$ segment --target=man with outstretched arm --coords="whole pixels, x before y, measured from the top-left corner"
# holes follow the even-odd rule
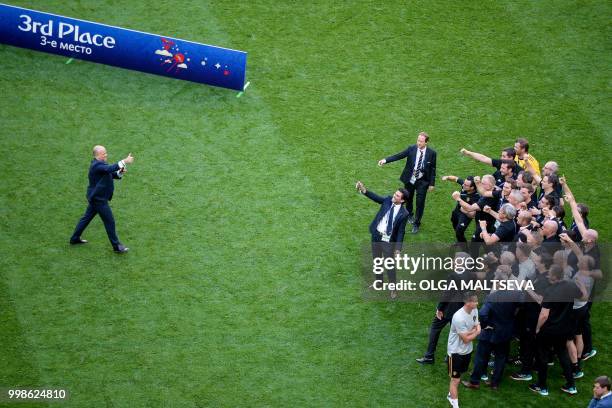
[[[372,259],[392,257],[399,254],[401,250],[405,233],[405,228],[408,216],[408,212],[403,206],[406,197],[409,193],[404,189],[398,189],[392,196],[382,197],[367,189],[361,181],[357,181],[356,186],[357,190],[364,195],[379,204],[380,208],[370,225],[369,230],[371,234],[372,244]],[[383,278],[383,273],[375,273],[373,288],[378,290],[382,286]],[[396,283],[396,274],[394,268],[389,268],[387,273],[390,283]],[[395,298],[397,294],[395,290],[391,290],[391,298]]]
[[[511,173],[514,180],[522,169],[515,161],[516,152],[514,148],[510,147],[502,150],[500,159],[495,159],[480,153],[470,151],[464,148],[460,150],[462,154],[482,163],[496,168],[496,172],[492,174],[496,181],[497,186],[501,184],[500,180],[505,181],[505,175],[501,173]],[[506,169],[502,172],[502,164],[510,165],[512,170]]]
[[[113,164],[107,164],[107,152],[104,146],[96,145],[93,149],[93,159],[90,165],[88,177],[89,177],[89,183],[86,196],[88,203],[87,209],[82,217],[79,221],[70,239],[70,245],[84,244],[89,241],[81,238],[81,235],[94,217],[99,214],[104,224],[109,239],[113,248],[116,253],[124,253],[129,250],[119,240],[116,234],[114,217],[109,203],[112,199],[114,188],[114,179],[121,179],[126,170],[126,166],[134,162],[134,158],[130,153],[125,159]]]
[[[429,138],[428,134],[424,132],[420,132],[417,138],[416,144],[410,146],[401,152],[378,161],[378,165],[382,166],[388,163],[407,158],[405,167],[400,178],[409,194],[405,201],[409,216],[408,222],[413,223],[412,234],[418,233],[421,223],[421,219],[424,212],[425,201],[427,192],[434,191],[436,171],[436,158],[437,156],[436,151],[428,147]],[[416,214],[413,213],[413,198],[416,190]]]

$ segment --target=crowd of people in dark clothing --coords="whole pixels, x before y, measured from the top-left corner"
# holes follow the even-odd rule
[[[456,257],[484,257],[485,270],[456,273],[453,279],[515,280],[532,282],[527,290],[497,290],[487,294],[478,313],[479,334],[470,377],[462,382],[466,388],[479,389],[483,381],[494,390],[500,386],[507,364],[514,367],[510,376],[512,380],[529,382],[529,389],[541,395],[548,395],[548,368],[559,363],[566,381],[560,390],[569,394],[577,394],[576,380],[585,376],[584,362],[597,354],[593,344],[590,319],[596,287],[604,285],[597,231],[589,223],[589,207],[575,198],[566,179],[559,175],[559,165],[553,161],[547,162],[541,169],[537,160],[530,154],[528,141],[520,137],[513,147],[504,148],[499,159],[461,148],[462,154],[493,168],[492,175],[459,177],[450,174],[441,178],[446,181],[456,183],[461,187],[451,195],[456,204],[450,219],[457,243]],[[428,351],[416,361],[422,364],[434,363],[436,346],[442,329],[448,324],[453,328],[455,314],[468,304],[458,299],[445,298],[438,305],[430,330]],[[607,395],[601,401],[612,404],[608,382]],[[451,405],[458,406],[458,399],[449,393]],[[471,238],[466,238],[473,220],[474,228]],[[571,212],[572,222],[567,221],[566,208]],[[511,358],[511,349],[518,350]],[[588,373],[594,378],[599,373]]]

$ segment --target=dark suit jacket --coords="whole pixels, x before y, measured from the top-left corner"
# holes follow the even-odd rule
[[[407,158],[405,167],[401,175],[400,179],[404,184],[408,184],[413,174],[415,163],[417,159],[418,148],[416,144],[410,146],[405,150],[395,155],[385,158],[386,163],[388,163],[406,158]],[[437,155],[435,151],[428,146],[423,161],[423,175],[421,179],[427,182],[429,186],[435,186],[436,164],[436,159]]]
[[[402,204],[393,222],[392,233],[391,232],[390,242],[395,243],[395,250],[400,250],[404,239],[406,222],[408,218],[408,212]],[[369,230],[372,235],[378,234],[377,227],[381,220],[393,204],[392,203],[392,196],[382,197],[368,190],[364,193],[367,197],[381,205],[380,209],[369,227]]]
[[[480,340],[485,340],[497,344],[510,341],[513,335],[516,311],[518,306],[522,300],[521,292],[510,290],[501,290],[492,293],[488,296],[483,307],[479,310],[479,317],[482,329],[480,336]]]
[[[118,163],[113,164],[109,164],[103,161],[93,159],[90,166],[88,175],[89,179],[89,184],[86,196],[88,201],[96,200],[97,201],[109,201],[112,199],[114,188],[114,184],[113,179],[119,179],[117,172],[120,168]]]

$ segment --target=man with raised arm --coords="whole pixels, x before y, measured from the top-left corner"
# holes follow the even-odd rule
[[[372,246],[372,256],[375,261],[378,258],[389,258],[399,254],[401,250],[405,233],[405,228],[408,216],[407,210],[402,206],[408,193],[405,189],[398,189],[392,196],[382,197],[367,189],[361,181],[357,181],[356,187],[359,192],[380,205],[379,210],[370,225],[369,230],[371,234]],[[378,285],[382,286],[383,277],[383,273],[375,273],[373,287],[375,289],[379,289]],[[396,272],[394,268],[388,268],[387,273],[390,283],[396,283]],[[395,290],[391,290],[391,298],[395,298],[397,295]]]
[[[94,217],[99,214],[104,224],[109,239],[113,248],[116,253],[123,253],[128,252],[129,248],[126,248],[118,239],[115,229],[115,222],[111,208],[109,203],[112,199],[114,190],[114,179],[121,179],[126,170],[126,166],[134,162],[134,157],[130,154],[125,158],[116,163],[112,164],[107,163],[107,152],[104,146],[96,145],[93,149],[93,159],[90,165],[88,177],[89,177],[89,183],[86,196],[88,203],[85,213],[79,221],[70,239],[70,245],[84,244],[89,241],[81,238],[81,235]]]
[[[492,174],[496,181],[503,179],[505,182],[505,177],[502,173],[501,168],[503,163],[509,164],[512,168],[511,172],[515,180],[519,172],[523,170],[515,161],[516,151],[511,147],[502,150],[500,159],[495,159],[480,153],[470,151],[464,148],[462,148],[460,152],[464,155],[485,164],[496,168],[496,172]],[[509,173],[508,169],[505,173]]]
[[[406,205],[409,215],[408,221],[413,223],[412,234],[418,233],[421,223],[421,219],[424,212],[425,201],[427,192],[434,191],[436,171],[436,152],[428,146],[429,138],[428,134],[424,132],[420,132],[417,138],[416,144],[410,146],[402,152],[385,158],[378,161],[379,166],[406,158],[406,164],[400,178],[409,194],[406,200]],[[413,213],[413,198],[416,190],[416,213]]]

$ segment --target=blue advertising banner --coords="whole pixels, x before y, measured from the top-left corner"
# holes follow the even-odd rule
[[[242,91],[244,87],[246,71],[246,52],[217,47],[189,41],[132,30],[21,8],[0,3],[0,43],[66,56],[129,69]]]

